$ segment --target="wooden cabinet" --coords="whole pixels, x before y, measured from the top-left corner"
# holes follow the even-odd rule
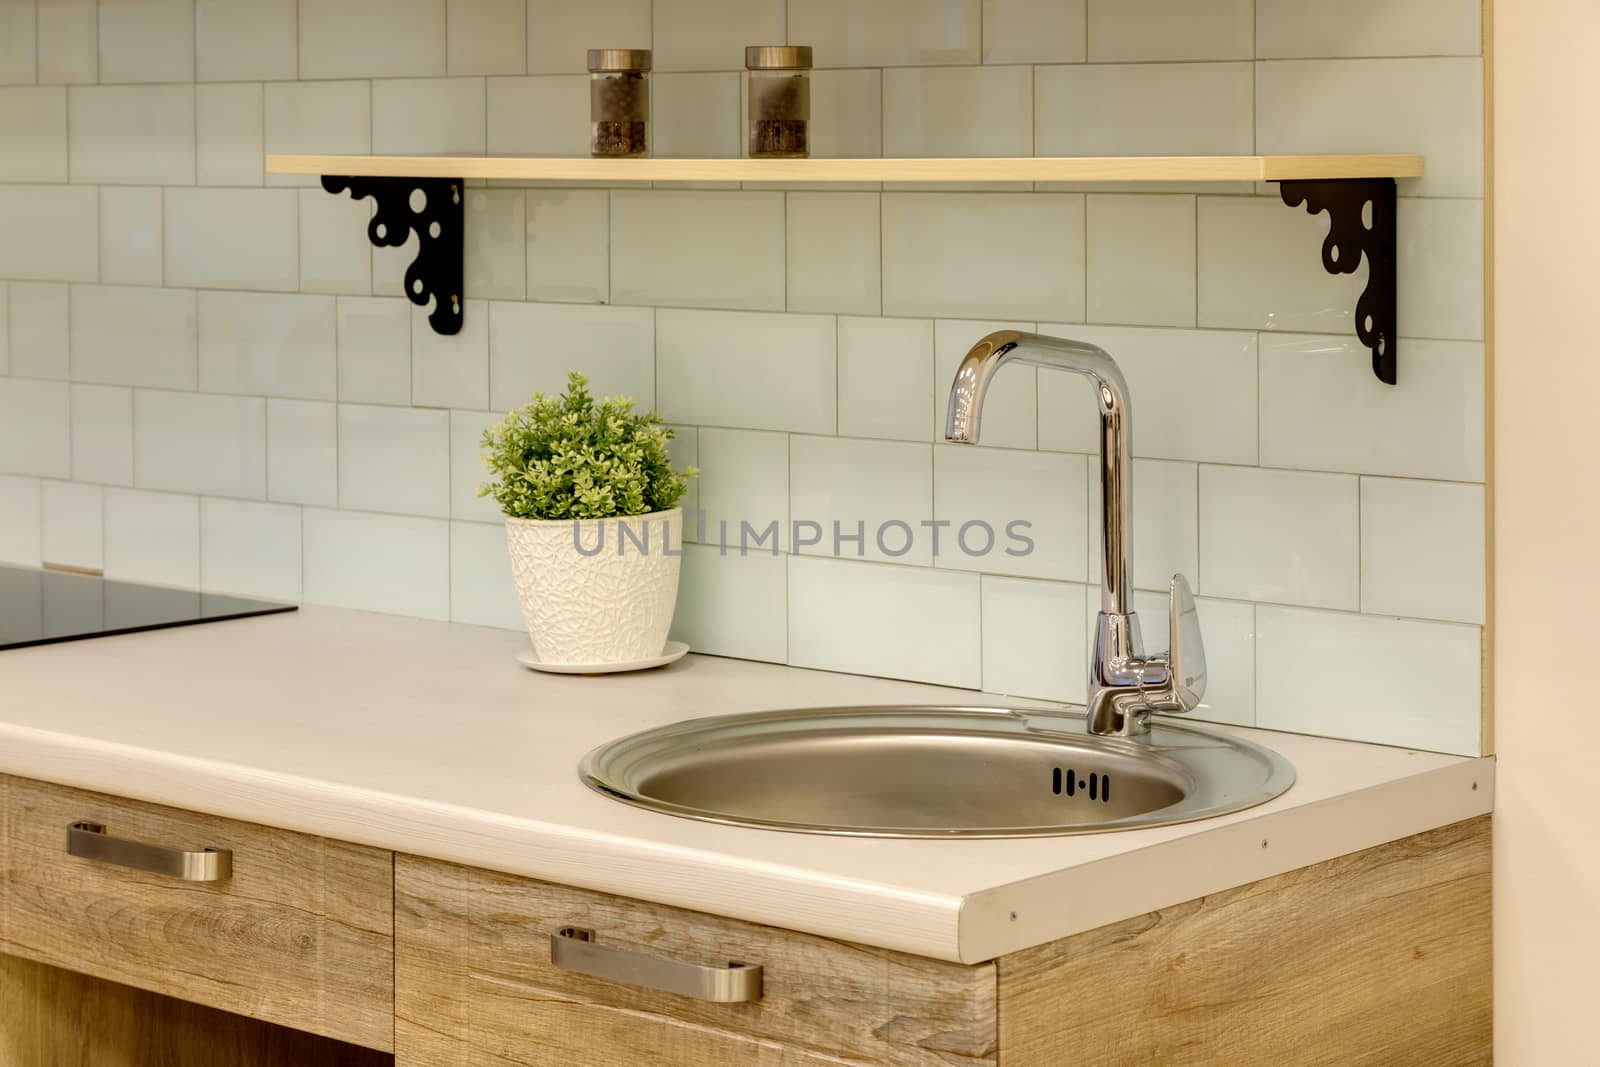
[[[0,952],[378,1050],[393,1049],[393,856],[384,851],[27,780],[0,776]],[[220,881],[189,881],[68,854],[68,829],[78,823],[98,824],[106,835],[158,848],[231,850],[231,873]]]

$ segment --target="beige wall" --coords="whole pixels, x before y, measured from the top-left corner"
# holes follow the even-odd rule
[[[1600,941],[1600,714],[1593,684],[1599,632],[1595,612],[1600,602],[1600,292],[1600,138],[1600,7],[1591,0],[1501,0],[1494,21],[1495,214],[1495,597],[1497,744],[1500,757],[1495,836],[1497,1061],[1511,1067],[1595,1063],[1600,1050],[1596,1011]]]

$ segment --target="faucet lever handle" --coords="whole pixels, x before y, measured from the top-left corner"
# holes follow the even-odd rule
[[[1167,657],[1173,703],[1179,706],[1173,710],[1190,711],[1199,705],[1206,689],[1207,671],[1206,658],[1197,609],[1190,586],[1182,574],[1174,574],[1170,586],[1169,613],[1170,648]]]

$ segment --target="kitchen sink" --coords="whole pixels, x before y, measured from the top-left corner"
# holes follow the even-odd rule
[[[982,707],[904,706],[797,709],[695,719],[623,737],[589,753],[579,766],[583,782],[603,794],[657,812],[706,821],[795,832],[872,837],[1026,837],[1102,832],[1186,822],[1240,810],[1268,801],[1292,786],[1295,771],[1278,753],[1235,736],[1153,719],[1147,732],[1132,738],[1089,734],[1081,714]]]

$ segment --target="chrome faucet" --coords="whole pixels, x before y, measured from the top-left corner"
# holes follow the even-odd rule
[[[945,436],[950,442],[976,444],[982,408],[991,379],[1004,366],[1013,362],[1078,373],[1092,380],[1100,413],[1100,473],[1102,489],[1101,604],[1089,666],[1085,716],[1088,732],[1101,735],[1134,736],[1148,732],[1148,717],[1155,712],[1182,713],[1197,708],[1205,688],[1207,669],[1193,594],[1184,576],[1176,573],[1171,580],[1169,607],[1171,650],[1161,654],[1145,656],[1133,598],[1131,550],[1131,416],[1128,387],[1117,365],[1107,352],[1090,343],[1010,330],[992,333],[973,346],[959,365],[950,391]]]

